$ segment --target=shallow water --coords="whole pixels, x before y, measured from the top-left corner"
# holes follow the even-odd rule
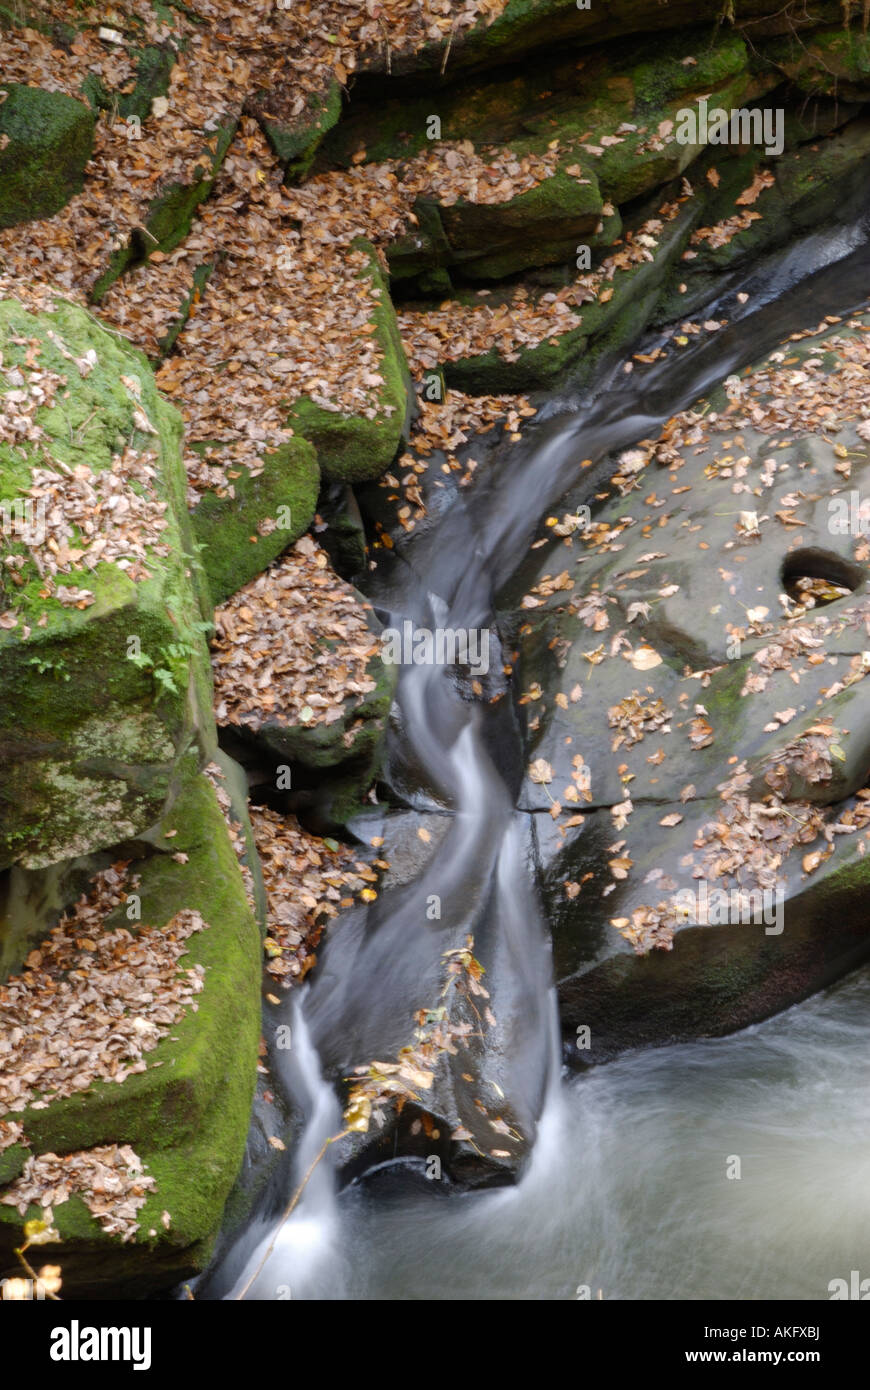
[[[270,1023],[293,1021],[294,1052],[269,1054],[272,1075],[304,1124],[295,1160],[273,1180],[246,1227],[227,1236],[199,1296],[260,1298],[459,1299],[702,1299],[827,1299],[830,1281],[870,1267],[870,967],[832,991],[735,1037],[633,1054],[558,1085],[546,1036],[551,986],[545,931],[523,869],[506,769],[510,749],[488,747],[483,716],[437,668],[403,667],[395,702],[402,716],[389,735],[391,766],[414,760],[422,787],[453,811],[453,830],[416,882],[384,894],[363,919],[347,914],[335,924],[301,1012],[293,999],[270,1012]],[[595,393],[550,402],[508,463],[487,470],[467,498],[458,495],[371,586],[370,599],[389,626],[410,615],[418,623],[466,628],[490,623],[496,593],[515,571],[537,523],[537,511],[565,494],[586,451],[605,468],[607,459],[791,332],[865,301],[870,252],[867,221],[803,241],[752,273],[745,313],[732,297],[727,330],[629,379],[614,365]],[[346,1057],[384,1056],[407,1037],[407,1020],[436,990],[420,983],[437,972],[446,941],[429,930],[419,905],[432,886],[444,897],[445,917],[463,942],[471,914],[476,951],[514,987],[509,1069],[520,1107],[536,1115],[547,1092],[531,1161],[519,1186],[475,1195],[455,1193],[411,1163],[401,1179],[382,1169],[337,1195],[327,1154],[292,1218],[275,1234],[279,1214],[326,1138],[340,1129],[338,1099],[320,1073],[347,1067]],[[256,1274],[272,1238],[275,1250]]]
[[[855,1269],[870,1277],[870,971],[863,969],[828,992],[733,1037],[636,1053],[566,1082],[544,1115],[532,1164],[518,1188],[445,1198],[423,1177],[413,1195],[385,1197],[382,1183],[348,1187],[320,1228],[308,1218],[282,1242],[265,1271],[258,1297],[276,1297],[271,1285],[285,1285],[293,1299],[574,1299],[588,1291],[592,1299],[829,1299],[828,1282]],[[725,1176],[734,1157],[740,1158],[740,1178]]]

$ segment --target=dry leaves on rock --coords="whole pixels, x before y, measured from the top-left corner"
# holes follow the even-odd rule
[[[124,1243],[130,1241],[139,1229],[138,1214],[157,1184],[154,1178],[145,1174],[142,1160],[129,1145],[104,1145],[59,1156],[53,1153],[28,1157],[23,1173],[0,1194],[0,1203],[16,1207],[21,1217],[25,1216],[29,1206],[36,1204],[43,1209],[45,1221],[51,1221],[53,1208],[63,1204],[73,1195],[79,1196],[107,1234],[120,1236]]]
[[[122,927],[107,932],[102,925],[107,914],[122,904],[139,880],[127,876],[128,862],[120,861],[94,877],[91,886],[42,943],[28,954],[24,969],[0,987],[0,1111],[20,1112],[32,1104],[43,1109],[50,1100],[88,1090],[96,1080],[124,1081],[129,1075],[146,1070],[146,1057],[196,999],[204,984],[201,967],[181,968],[190,937],[208,926],[197,912],[183,908],[161,929],[143,926],[134,932]]]
[[[376,687],[367,667],[380,650],[380,643],[367,624],[363,605],[351,586],[335,576],[324,550],[309,536],[304,537],[282,558],[233,596],[216,614],[213,656],[217,722],[259,727],[264,723],[326,725],[343,718]]]
[[[252,806],[250,812],[266,890],[268,906],[266,950],[266,970],[286,988],[302,980],[316,961],[315,952],[326,924],[342,909],[352,905],[355,895],[367,890],[368,885],[377,881],[377,873],[349,847],[310,835],[291,815],[283,816],[266,807]]]

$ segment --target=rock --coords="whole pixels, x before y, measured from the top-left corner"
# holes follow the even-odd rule
[[[589,280],[596,285],[579,311],[571,309],[562,316],[562,332],[520,349],[507,360],[494,348],[479,356],[461,357],[444,364],[444,376],[449,387],[476,394],[551,388],[567,378],[578,383],[589,379],[603,350],[615,351],[633,341],[653,317],[702,209],[688,201],[668,223],[655,218],[655,236],[648,235],[648,219],[627,234],[623,245],[639,247],[636,235],[646,238],[642,255],[615,254],[612,265],[607,258],[597,274]],[[495,309],[500,301],[495,296],[487,302]]]
[[[159,398],[145,357],[102,329],[81,309],[40,292],[42,313],[29,313],[17,299],[0,302],[5,373],[2,403],[9,442],[0,444],[0,481],[9,543],[3,575],[0,675],[7,696],[0,714],[2,826],[0,863],[37,868],[92,852],[134,836],[158,818],[175,794],[177,765],[191,746],[207,750],[215,743],[204,630],[207,601],[187,518],[178,415]]]
[[[60,93],[14,83],[0,85],[0,228],[50,216],[59,211],[83,187],[85,167],[92,153],[94,134],[94,117],[86,103]]]
[[[676,267],[658,305],[656,320],[663,323],[690,313],[723,289],[724,276],[814,227],[846,221],[857,212],[870,151],[870,123],[865,116],[841,123],[854,109],[840,103],[836,113],[823,107],[802,131],[802,142],[775,161],[758,160],[757,152],[726,160],[709,160],[721,178],[714,196],[707,200],[703,214],[703,226],[696,227],[687,257]],[[759,216],[743,227],[731,225],[732,219],[749,210]],[[810,134],[811,126],[835,121],[838,127],[827,133],[822,129]],[[755,188],[759,191],[750,204],[738,205],[737,200]],[[762,174],[766,187],[757,183]],[[678,282],[686,287],[681,295]]]
[[[529,769],[520,805],[535,814],[543,886],[552,922],[564,1031],[591,1026],[593,1059],[642,1043],[718,1034],[764,1018],[822,987],[867,956],[865,834],[870,822],[870,704],[866,567],[870,552],[850,475],[867,457],[867,424],[859,419],[869,317],[862,315],[821,334],[806,336],[668,425],[659,441],[626,452],[579,548],[576,536],[538,552],[525,582],[519,689],[527,720]],[[763,907],[767,917],[753,925],[739,916]],[[697,904],[702,885],[713,908],[705,914]],[[799,596],[815,591],[822,606],[806,606]]]
[[[242,1159],[253,1092],[259,1033],[260,940],[227,826],[209,780],[189,766],[185,789],[173,812],[151,832],[152,853],[130,865],[141,906],[141,927],[132,922],[123,902],[105,918],[100,935],[122,928],[143,935],[179,919],[178,913],[198,913],[206,926],[187,938],[178,968],[202,980],[202,990],[144,1058],[146,1065],[121,1081],[97,1080],[87,1089],[0,1117],[22,1124],[29,1146],[17,1145],[14,1164],[6,1150],[7,1183],[29,1154],[87,1154],[100,1146],[119,1144],[133,1149],[155,1185],[137,1216],[139,1229],[125,1245],[104,1231],[77,1194],[53,1205],[53,1221],[63,1244],[45,1247],[46,1260],[57,1255],[63,1268],[64,1296],[122,1290],[142,1294],[203,1268],[217,1232],[225,1200]],[[20,1242],[22,1221],[43,1214],[35,1206],[22,1218],[15,1207],[2,1203],[9,1189],[0,1189],[0,1253],[12,1263],[12,1247]],[[88,1005],[98,1018],[99,999]]]
[[[336,124],[342,113],[342,88],[334,78],[326,91],[318,95],[313,93],[307,94],[300,112],[294,112],[300,96],[297,86],[280,87],[276,90],[258,92],[247,102],[247,108],[258,120],[277,157],[287,165],[288,178],[304,178],[326,133]]]
[[[804,38],[793,35],[763,45],[765,58],[777,65],[784,75],[800,90],[814,97],[822,93],[845,102],[866,102],[870,96],[870,38],[866,32],[840,24],[836,28],[817,30]]]
[[[372,319],[373,335],[383,356],[378,371],[382,380],[378,390],[378,402],[372,414],[351,415],[329,410],[306,397],[298,401],[291,410],[288,424],[315,445],[323,477],[351,483],[380,476],[392,462],[406,433],[413,395],[397,322],[385,279],[374,248],[364,240],[357,240],[353,247],[366,255],[369,261],[360,272],[360,278],[369,279],[378,302]]]
[[[262,455],[254,455],[255,470],[235,459],[231,448],[193,444],[192,453],[201,455],[204,469],[216,469],[226,482],[211,489],[197,490],[197,503],[191,510],[191,521],[214,604],[220,604],[254,578],[307,529],[314,515],[318,495],[319,469],[315,449],[304,438],[295,438]]]
[[[197,209],[210,193],[237,128],[237,117],[226,113],[213,130],[203,130],[201,156],[184,180],[166,178],[151,201],[141,226],[134,228],[122,246],[112,253],[105,269],[94,282],[91,292],[91,299],[97,304],[107,291],[128,268],[157,251],[165,254],[177,247],[188,234]]]
[[[273,800],[278,789],[287,808],[317,819],[320,828],[339,826],[358,809],[360,799],[371,785],[383,740],[398,668],[383,661],[377,639],[379,628],[368,602],[328,569],[326,555],[306,536],[283,560],[244,587],[229,604],[217,610],[214,649],[216,710],[224,741],[248,769],[252,781],[268,787]],[[264,662],[270,677],[266,683],[256,675]]]
[[[148,45],[138,51],[135,81],[131,90],[108,89],[100,76],[91,73],[82,88],[93,106],[111,112],[114,118],[129,122],[130,116],[144,122],[151,113],[154,101],[168,94],[172,70],[176,59],[176,51],[171,42]]]
[[[699,22],[698,5],[691,0],[670,0],[665,6],[657,0],[613,0],[605,6],[592,5],[587,9],[579,9],[575,0],[512,0],[492,23],[481,22],[466,32],[425,44],[415,52],[395,55],[378,52],[366,56],[360,71],[382,76],[385,71],[436,85],[459,74],[494,67],[561,44],[582,46],[626,39],[640,33],[649,34],[668,29],[688,30]],[[765,32],[776,34],[792,32],[790,15],[778,10],[767,0],[736,0],[733,23],[765,15]],[[723,22],[718,15],[703,16],[707,23],[696,29],[698,56],[710,40],[710,30]]]
[[[365,528],[359,506],[352,487],[333,482],[323,489],[318,500],[318,508],[313,529],[328,555],[333,566],[342,577],[351,581],[358,580],[365,570],[368,554]]]

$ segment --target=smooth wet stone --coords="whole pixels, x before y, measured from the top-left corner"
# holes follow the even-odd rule
[[[528,772],[519,805],[535,813],[541,879],[551,920],[565,1038],[589,1025],[592,1040],[572,1058],[587,1061],[636,1044],[726,1032],[774,1013],[846,972],[870,951],[866,926],[870,748],[870,605],[865,576],[870,552],[860,488],[866,465],[864,316],[782,348],[765,367],[759,391],[737,376],[663,431],[658,452],[644,445],[621,455],[610,496],[593,506],[590,527],[537,551],[524,576],[518,692],[526,719]],[[801,575],[824,581],[833,601],[801,610],[788,595]],[[753,925],[739,918],[762,911],[769,917]]]

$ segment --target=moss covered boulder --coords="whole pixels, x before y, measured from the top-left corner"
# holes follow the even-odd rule
[[[316,510],[320,473],[315,449],[306,439],[296,437],[256,458],[255,468],[237,461],[232,446],[192,445],[191,454],[197,457],[197,473],[201,478],[214,477],[216,486],[195,493],[190,517],[214,604],[222,603],[262,571],[308,528]]]
[[[0,1118],[0,1139],[17,1134],[18,1142],[5,1148],[4,1187],[0,1188],[0,1249],[9,1264],[24,1220],[42,1215],[39,1201],[20,1211],[53,1154],[68,1173],[69,1199],[53,1201],[53,1224],[60,1239],[40,1253],[63,1268],[64,1296],[122,1290],[141,1293],[202,1267],[217,1231],[224,1203],[242,1159],[254,1086],[259,1032],[260,938],[232,838],[213,784],[188,761],[183,793],[172,812],[134,849],[145,857],[116,865],[29,959],[29,971],[0,987],[0,1010],[27,1016],[32,1036],[6,1031],[13,1044],[5,1070],[7,1090],[20,1078],[19,1096]],[[117,1210],[124,1194],[101,1202],[83,1180],[94,1161],[111,1166],[118,1148],[134,1208]],[[80,1029],[60,1010],[56,1027],[50,1022],[58,995],[75,1013],[75,993],[91,989],[88,1010],[95,1038],[114,1038],[89,1052]],[[75,963],[81,968],[70,975],[62,968]]]
[[[368,283],[374,306],[370,322],[370,333],[376,342],[380,353],[379,380],[372,383],[376,394],[374,403],[356,413],[343,413],[340,409],[330,410],[308,398],[302,398],[292,407],[288,422],[295,432],[310,440],[315,447],[323,477],[351,483],[380,476],[391,464],[406,433],[413,400],[408,369],[389,290],[374,248],[362,239],[353,243],[354,250],[365,254],[366,262],[359,271],[359,279]]]
[[[0,73],[0,228],[51,216],[60,210],[83,186],[85,167],[92,153],[95,125],[93,113],[85,103],[63,94],[15,83],[3,84]]]
[[[193,549],[180,447],[181,419],[158,397],[146,358],[74,306],[36,291],[32,313],[16,298],[0,302],[4,375],[0,384],[0,490],[4,507],[4,562],[0,579],[0,673],[5,695],[0,724],[2,749],[0,863],[35,868],[84,854],[133,836],[155,821],[175,794],[179,761],[192,745],[207,753],[214,741],[205,632],[210,614],[204,583]]]

